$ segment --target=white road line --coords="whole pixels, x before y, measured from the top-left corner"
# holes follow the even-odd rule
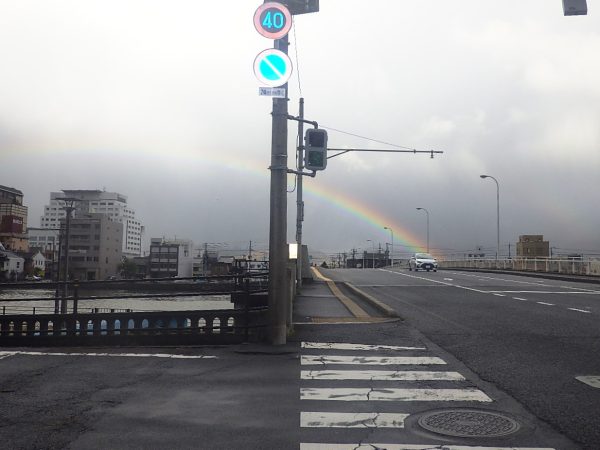
[[[404,421],[410,414],[386,413],[347,413],[325,412],[301,412],[301,427],[324,428],[324,427],[343,428],[404,428]]]
[[[194,355],[168,354],[163,354],[159,353],[155,354],[131,353],[92,353],[88,352],[84,353],[78,352],[73,352],[69,353],[63,352],[44,352],[22,351],[17,351],[13,352],[0,352],[0,359],[5,357],[18,355],[33,356],[85,356],[108,357],[119,357],[156,358],[185,359],[216,359],[216,356]]]
[[[353,356],[301,355],[301,365],[324,365],[333,364],[356,365],[420,365],[447,364],[441,358],[435,357],[373,357]]]
[[[454,445],[426,444],[415,445],[411,444],[366,443],[337,444],[323,443],[300,443],[300,450],[389,450],[556,450],[553,448],[509,447],[493,447],[471,446]]]
[[[460,389],[397,389],[383,388],[379,389],[371,388],[300,388],[300,400],[341,401],[405,401],[409,402],[418,401],[476,402],[492,402],[492,399],[479,389],[470,388]]]
[[[585,313],[591,313],[591,311],[587,310],[580,309],[576,308],[566,308],[573,311],[575,311]]]
[[[466,379],[458,372],[426,371],[382,371],[378,370],[366,371],[340,370],[341,371],[331,370],[303,370],[301,373],[301,379],[306,380],[359,380],[382,381],[462,381]]]
[[[543,282],[537,282],[517,280],[505,279],[496,277],[476,275],[466,274],[464,273],[460,275],[462,275],[468,277],[476,277],[481,279],[490,280],[503,281],[520,284],[525,284],[541,286],[552,286]]]
[[[545,302],[537,301],[536,303],[541,305],[554,306],[556,305],[554,304]]]
[[[583,291],[592,292],[598,292],[598,290],[596,289],[588,289],[576,287],[566,286],[559,286],[562,288],[567,289],[571,289]]]
[[[501,297],[505,297],[507,295],[496,293],[493,294],[493,295]]]
[[[527,299],[519,297],[513,297],[513,299],[521,301],[528,301]]]
[[[310,349],[321,349],[344,350],[368,350],[372,351],[383,350],[403,351],[408,350],[427,350],[427,347],[410,347],[400,346],[378,345],[357,344],[347,343],[329,343],[307,342],[301,342],[301,348]]]
[[[549,291],[524,290],[523,290],[494,290],[490,291],[483,291],[489,293],[496,293],[517,294],[521,293],[542,294],[563,294],[574,295],[578,294],[589,295],[600,295],[600,291],[581,292]]]
[[[459,288],[476,292],[481,293],[487,293],[490,291],[485,291],[474,288],[467,287],[463,286],[442,281],[430,279],[425,277],[421,277],[393,271],[385,269],[377,269],[379,270],[406,277],[417,279],[425,280],[431,282],[453,287]]]
[[[600,389],[600,376],[577,376],[576,379],[592,387]]]

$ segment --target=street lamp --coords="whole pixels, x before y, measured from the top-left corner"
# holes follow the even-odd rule
[[[422,210],[426,212],[427,222],[427,252],[428,254],[430,249],[429,244],[429,213],[427,209],[419,207],[417,207],[416,210]]]
[[[66,298],[68,295],[68,287],[67,285],[69,269],[69,241],[70,229],[71,213],[76,209],[73,203],[80,200],[76,198],[62,198],[58,199],[65,202],[64,208],[66,212],[65,247],[65,254],[64,275],[63,279],[64,283],[63,288],[63,297],[61,301],[61,313],[64,314],[67,312],[67,302]]]
[[[497,191],[497,247],[496,260],[498,260],[500,253],[500,219],[499,196],[499,184],[497,180],[497,179],[492,176],[488,175],[480,175],[480,178],[484,179],[487,178],[491,178],[496,183]]]
[[[384,229],[386,229],[390,231],[391,235],[391,265],[393,268],[394,264],[394,260],[393,258],[394,252],[394,239],[393,230],[389,227],[385,226]]]

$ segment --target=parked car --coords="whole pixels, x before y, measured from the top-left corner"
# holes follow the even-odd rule
[[[415,253],[409,260],[408,264],[409,266],[409,271],[423,269],[429,272],[430,270],[437,271],[438,264],[436,259],[431,255],[427,253]]]

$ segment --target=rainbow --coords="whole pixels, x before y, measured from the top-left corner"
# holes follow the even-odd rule
[[[309,194],[321,199],[326,202],[368,224],[380,231],[387,227],[392,229],[394,237],[394,244],[404,247],[408,247],[408,251],[413,252],[424,251],[424,247],[418,238],[395,221],[369,206],[355,199],[320,184],[314,180],[310,180],[310,183],[303,183],[303,189]]]
[[[392,229],[394,234],[394,244],[400,247],[407,247],[409,252],[424,251],[425,247],[421,240],[400,224],[377,210],[346,194],[341,193],[332,188],[322,184],[316,179],[311,179],[303,184],[304,190],[307,194],[323,201],[371,226],[381,232],[385,226]],[[269,161],[267,156],[263,162],[259,163],[254,160],[228,157],[226,152],[202,152],[187,150],[178,150],[187,160],[195,160],[203,164],[213,164],[219,167],[259,178],[265,178],[269,172],[267,168]],[[146,154],[156,154],[157,158],[165,157],[164,151],[155,150],[146,150]],[[192,163],[186,166],[192,170],[197,169]],[[119,154],[122,158],[124,152],[120,151]],[[290,164],[293,164],[293,159],[289,158]],[[69,153],[73,150],[62,150]]]
[[[407,247],[407,252],[414,252],[425,251],[425,246],[421,240],[397,222],[371,207],[353,198],[320,183],[315,179],[303,183],[303,188],[305,192],[364,222],[381,232],[385,227],[392,228],[394,235],[394,243],[400,247]],[[265,177],[269,173],[266,167],[267,159],[264,166],[250,160],[235,160],[220,158],[202,158],[203,162],[210,162],[224,166],[231,170],[252,174],[259,177]]]

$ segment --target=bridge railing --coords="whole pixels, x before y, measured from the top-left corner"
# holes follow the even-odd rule
[[[162,282],[170,284],[171,289],[189,291],[175,293],[167,291],[168,286],[163,285],[157,289],[166,291],[155,294],[151,293],[118,295],[80,296],[81,283],[75,281],[66,283],[70,295],[61,297],[58,293],[53,297],[3,298],[0,302],[6,303],[17,302],[47,302],[55,299],[56,307],[54,313],[35,314],[35,306],[32,314],[6,314],[5,304],[0,312],[0,345],[78,345],[108,343],[200,343],[204,342],[219,343],[241,342],[259,338],[266,323],[267,308],[255,300],[256,296],[266,295],[267,287],[265,275],[235,276],[206,279],[197,285],[182,286],[179,279],[147,280],[151,283]],[[82,313],[78,302],[112,299],[121,299],[125,307],[129,298],[197,297],[207,295],[230,295],[236,307],[231,309],[205,310],[200,309],[188,310],[135,311],[127,308],[91,308]],[[119,284],[140,284],[146,280],[125,280]],[[68,313],[65,304],[73,305]],[[62,282],[57,288],[57,293],[63,286]]]
[[[575,275],[600,276],[600,260],[561,259],[541,258],[513,258],[511,259],[473,258],[467,259],[457,259],[443,260],[438,262],[440,268],[460,268],[473,269],[527,271]]]

